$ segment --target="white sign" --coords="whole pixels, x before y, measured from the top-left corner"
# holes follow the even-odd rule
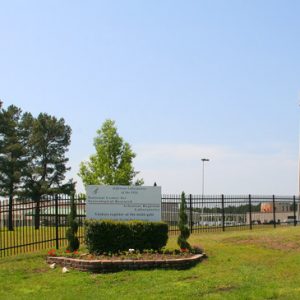
[[[153,186],[114,186],[94,185],[86,186],[87,197],[86,208],[87,218],[96,219],[127,220],[160,221],[161,221],[161,187]]]

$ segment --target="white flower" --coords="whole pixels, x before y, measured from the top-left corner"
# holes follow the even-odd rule
[[[63,266],[62,273],[66,273],[70,271],[65,267],[64,268]]]
[[[128,250],[130,254],[131,253],[132,253],[136,250],[131,248]]]
[[[54,264],[50,264],[49,266],[52,270],[53,269],[56,267],[56,263],[52,263]]]

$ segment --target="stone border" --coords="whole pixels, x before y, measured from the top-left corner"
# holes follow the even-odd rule
[[[125,270],[157,269],[159,268],[164,269],[186,269],[191,267],[195,265],[205,258],[207,256],[204,254],[197,254],[187,258],[170,259],[152,260],[129,260],[131,259],[123,260],[87,260],[71,258],[61,257],[55,257],[51,256],[47,257],[47,263],[50,264],[55,263],[61,266],[76,269],[81,271],[90,272],[100,273],[111,272],[115,272]]]

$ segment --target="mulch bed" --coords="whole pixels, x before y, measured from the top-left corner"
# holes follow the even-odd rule
[[[170,253],[145,253],[131,254],[109,255],[100,255],[86,254],[82,254],[78,257],[79,259],[88,260],[108,260],[112,261],[121,260],[156,260],[173,259],[177,259],[186,258],[194,256],[194,254],[188,252],[185,252],[176,254]]]

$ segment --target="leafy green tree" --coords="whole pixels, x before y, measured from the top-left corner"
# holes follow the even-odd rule
[[[70,169],[66,165],[68,161],[65,154],[70,144],[71,129],[65,122],[63,118],[60,119],[41,112],[37,118],[33,118],[31,114],[26,114],[24,122],[24,126],[30,133],[27,147],[29,162],[27,166],[27,173],[24,182],[24,193],[36,202],[35,217],[35,228],[39,230],[40,218],[40,201],[42,196],[59,193],[69,193],[72,189],[73,182],[70,182],[64,185],[65,173]]]
[[[110,120],[106,120],[97,132],[97,136],[94,140],[94,145],[96,150],[96,154],[90,156],[89,162],[82,162],[80,165],[80,171],[78,175],[81,177],[85,185],[95,184],[110,185],[142,185],[143,182],[142,178],[133,183],[134,178],[138,173],[134,169],[132,162],[136,155],[131,149],[131,146],[120,137],[118,133],[114,121]]]
[[[182,192],[181,197],[180,209],[179,214],[179,226],[180,234],[177,241],[178,244],[181,249],[191,249],[191,245],[187,242],[188,237],[189,239],[190,233],[188,226],[188,217],[186,213],[186,203],[185,194],[186,193]]]
[[[24,174],[25,168],[27,164],[26,155],[26,150],[25,146],[26,142],[26,137],[22,128],[22,110],[12,105],[5,110],[1,103],[0,110],[0,195],[9,197],[8,222],[8,229],[13,231],[13,217],[12,213],[13,203],[13,198],[20,190],[20,185],[21,179]]]

